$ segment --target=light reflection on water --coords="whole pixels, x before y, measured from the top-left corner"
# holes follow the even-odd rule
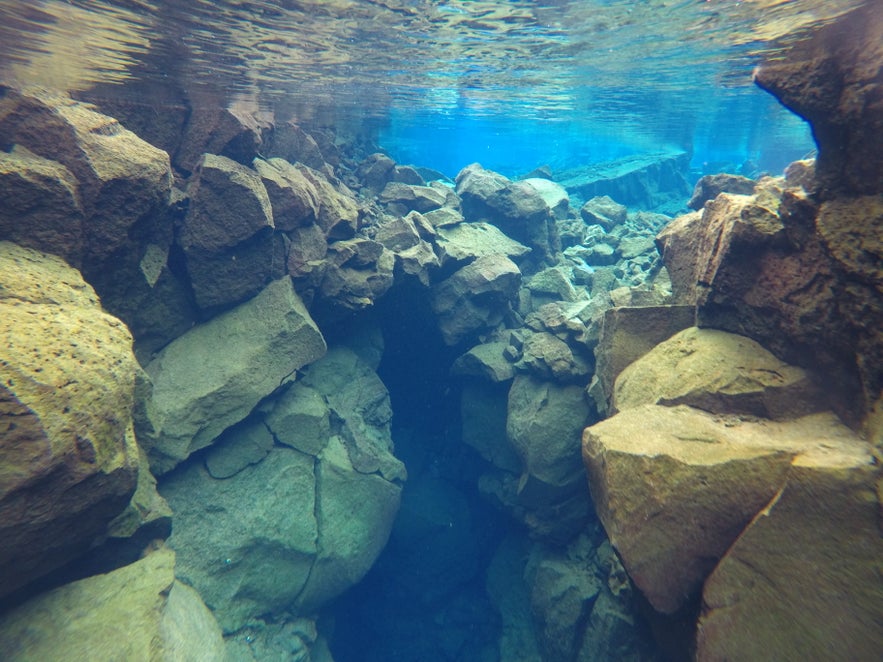
[[[750,72],[761,56],[775,56],[789,34],[805,30],[862,3],[858,0],[659,0],[636,2],[617,0],[61,0],[18,1],[0,0],[0,80],[80,91],[102,82],[101,93],[133,100],[223,104],[237,98],[280,114],[305,117],[327,114],[331,121],[372,117],[387,125],[387,137],[403,141],[420,126],[432,134],[437,125],[479,120],[505,133],[508,125],[556,122],[563,136],[575,131],[627,144],[686,147],[721,136],[724,143],[751,143],[756,138],[727,124],[759,118],[783,124],[771,128],[795,142],[806,141],[806,130],[776,111],[751,87]],[[707,129],[708,117],[723,113],[731,120]]]

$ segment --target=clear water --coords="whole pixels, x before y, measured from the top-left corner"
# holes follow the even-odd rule
[[[475,160],[510,176],[544,164],[561,169],[636,153],[687,149],[697,171],[752,162],[760,169],[774,172],[814,148],[806,125],[752,85],[751,72],[762,57],[774,57],[788,36],[821,24],[857,4],[857,0],[513,0],[219,0],[41,0],[30,2],[4,0],[0,5],[0,79],[81,92],[102,82],[102,93],[138,101],[146,95],[174,102],[183,91],[198,104],[246,104],[275,112],[277,119],[291,117],[339,125],[362,125],[369,119],[381,143],[397,161],[418,163],[451,174]]]

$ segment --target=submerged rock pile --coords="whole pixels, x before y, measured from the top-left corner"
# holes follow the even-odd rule
[[[234,108],[169,117],[170,125],[144,131],[155,147],[90,105],[39,91],[4,89],[0,98],[0,325],[7,339],[0,357],[0,599],[0,647],[15,659],[38,659],[59,648],[126,658],[134,646],[156,658],[198,652],[209,659],[332,659],[335,650],[367,660],[391,659],[403,649],[424,660],[648,660],[694,656],[698,659],[871,659],[883,644],[879,522],[883,300],[883,207],[876,184],[856,184],[857,162],[836,158],[822,139],[818,163],[795,163],[782,178],[709,177],[698,183],[688,213],[677,218],[626,208],[593,181],[552,181],[546,175],[513,180],[473,163],[452,180],[334,140],[328,133]],[[849,123],[814,105],[805,111],[825,135]],[[781,90],[787,64],[759,71],[764,86]],[[643,183],[650,207],[656,185],[631,169],[618,185]],[[847,70],[858,56],[849,49],[829,56]],[[879,109],[868,103],[861,117],[877,127]],[[800,109],[810,102],[788,87],[788,102]],[[680,635],[652,638],[674,622]]]

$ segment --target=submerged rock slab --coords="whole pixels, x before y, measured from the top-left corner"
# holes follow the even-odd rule
[[[153,382],[153,391],[148,403],[148,414],[156,432],[143,437],[154,473],[164,473],[195,451],[208,445],[226,428],[243,419],[261,399],[269,394],[297,369],[323,356],[326,349],[324,339],[295,291],[290,278],[286,277],[270,284],[256,297],[234,309],[192,329],[166,347],[145,368]]]
[[[81,660],[178,660],[189,659],[222,660],[226,657],[224,641],[217,623],[196,592],[190,587],[175,581],[174,571],[175,555],[170,549],[163,548],[149,554],[142,560],[109,573],[77,581],[37,596],[0,618],[0,648],[9,662],[58,659]]]
[[[138,459],[132,425],[136,364],[129,332],[120,321],[102,311],[97,296],[81,275],[58,258],[0,241],[0,451],[0,597],[79,556],[98,540],[112,519],[122,512],[135,489]]]
[[[480,257],[496,254],[502,254],[516,261],[530,252],[529,248],[505,235],[500,229],[489,223],[484,222],[462,223],[438,227],[436,242],[445,258],[457,262],[465,262]]]
[[[622,412],[585,430],[583,437],[583,455],[589,474],[589,484],[597,512],[632,579],[657,611],[672,614],[697,595],[710,572],[756,516],[783,490],[787,490],[796,466],[815,465],[821,485],[840,476],[842,463],[871,466],[869,446],[827,412],[784,422],[745,419],[710,414],[684,406],[643,405]],[[797,512],[781,526],[777,535],[784,536],[808,526],[800,535],[814,536],[815,523]],[[805,589],[830,569],[822,564],[803,580]]]

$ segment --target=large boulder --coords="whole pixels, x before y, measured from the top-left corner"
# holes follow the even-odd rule
[[[818,205],[800,189],[775,190],[774,185],[750,197],[723,193],[697,213],[677,219],[656,238],[672,281],[673,292],[684,304],[696,303],[698,324],[753,337],[785,361],[817,370],[830,385],[831,406],[846,420],[857,424],[869,409],[883,386],[880,356],[883,289],[881,229],[883,225],[883,206],[878,196],[833,200]]]
[[[190,205],[180,233],[179,242],[185,254],[188,274],[197,305],[204,310],[210,310],[240,302],[256,294],[270,281],[281,276],[286,268],[281,243],[274,235],[273,212],[265,186],[257,173],[226,157],[205,154],[199,163],[190,186]]]
[[[123,511],[135,488],[138,458],[132,427],[136,364],[129,332],[119,320],[103,312],[93,290],[76,271],[56,257],[0,241],[0,460],[0,595],[4,595],[77,557],[100,539],[111,520]]]
[[[715,415],[681,405],[673,407],[642,404],[584,430],[583,449],[595,509],[633,580],[657,611],[671,615],[697,596],[718,562],[756,518],[761,518],[782,492],[788,493],[796,467],[811,466],[819,488],[845,478],[843,467],[858,467],[870,478],[873,464],[869,446],[829,413],[816,414],[780,423],[748,417]],[[792,591],[807,595],[827,591],[863,594],[865,551],[849,552],[837,542],[840,552],[828,557],[819,555],[803,566],[807,570]],[[779,546],[798,533],[805,539],[816,538],[816,522],[794,509],[773,535]],[[879,538],[849,524],[839,530],[838,539],[847,534],[879,548]],[[778,606],[796,619],[802,610],[800,601]],[[840,522],[836,517],[825,526],[833,530]],[[754,560],[744,556],[746,567],[753,567]],[[797,572],[787,576],[797,581]]]
[[[461,222],[453,225],[438,227],[436,242],[445,261],[452,261],[456,263],[466,263],[480,257],[496,254],[502,254],[516,262],[531,252],[529,248],[505,235],[501,230],[494,225],[484,222],[465,223]]]
[[[133,230],[165,207],[169,201],[172,180],[168,154],[143,141],[113,119],[95,111],[93,106],[69,98],[40,91],[18,91],[4,87],[0,102],[0,133],[3,145],[18,145],[44,159],[58,163],[69,171],[79,184],[79,196],[83,212],[82,239],[82,268],[87,277],[95,270],[104,268],[117,251],[129,246]],[[70,254],[71,248],[63,248],[65,254],[77,264],[76,253]],[[64,176],[58,184],[63,187],[71,180]],[[34,247],[49,251],[59,245]],[[71,220],[76,225],[78,218],[76,214]],[[44,172],[47,163],[40,162]]]
[[[511,181],[498,173],[486,170],[476,163],[466,167],[458,174],[456,192],[460,195],[464,215],[468,221],[487,221],[497,226],[507,235],[531,248],[531,259],[537,265],[555,262],[560,246],[552,209],[542,193],[530,183],[522,181]]]
[[[694,186],[693,193],[687,205],[692,210],[701,210],[705,203],[716,198],[722,192],[744,195],[749,195],[753,193],[755,184],[753,180],[743,176],[723,173],[702,176]]]
[[[833,659],[874,660],[883,648],[883,628],[879,619],[883,609],[883,588],[880,581],[880,564],[883,557],[883,538],[879,535],[880,493],[876,488],[882,473],[863,443],[844,434],[832,444],[796,456],[784,484],[735,541],[705,583],[697,640],[697,659],[743,661],[762,659]],[[826,428],[820,427],[806,433],[821,441]]]
[[[646,404],[659,404],[670,406],[681,404],[720,414],[733,413],[748,414],[773,419],[787,419],[824,410],[827,404],[821,391],[805,370],[782,362],[751,339],[722,331],[690,327],[661,343],[623,370],[616,380],[611,413]]]
[[[271,204],[273,223],[277,230],[286,231],[316,223],[319,212],[319,204],[318,193],[315,187],[300,170],[281,158],[272,158],[267,160],[257,159],[253,162],[254,169],[259,174],[267,192]]]
[[[499,324],[511,309],[511,303],[517,294],[521,281],[521,273],[517,265],[502,254],[490,254],[476,259],[433,287],[431,305],[444,341],[449,346],[456,345],[480,332],[491,330]]]
[[[139,440],[145,444],[154,473],[165,473],[194,451],[209,445],[226,428],[245,418],[252,409],[296,370],[324,355],[326,349],[324,339],[295,291],[290,278],[286,277],[272,283],[253,299],[191,330],[168,345],[145,367],[154,385],[147,403],[147,420],[143,422]]]
[[[362,578],[384,546],[397,513],[405,466],[392,455],[391,412],[387,391],[373,370],[352,351],[338,347],[305,370],[304,380],[296,382],[283,394],[262,404],[252,419],[225,434],[224,444],[208,449],[204,462],[191,462],[164,480],[159,488],[175,510],[175,528],[169,543],[179,554],[178,576],[197,588],[216,614],[225,631],[233,633],[264,613],[285,610],[308,616]]]
[[[821,197],[827,199],[838,194],[869,195],[883,192],[883,110],[879,101],[883,89],[879,69],[883,54],[883,17],[876,2],[869,2],[815,31],[810,38],[796,41],[784,58],[762,64],[754,73],[756,83],[810,123],[819,151],[816,166],[817,189]]]
[[[393,284],[397,256],[380,242],[360,236],[351,239],[338,241],[329,244],[326,258],[319,268],[320,284],[316,294],[317,304],[313,309],[318,315],[332,319],[351,316],[354,311],[360,311],[372,306]]]
[[[79,660],[102,659],[165,661],[191,659],[226,660],[225,644],[217,623],[194,589],[174,579],[175,554],[166,547],[150,553],[143,559],[107,574],[86,578],[36,596],[0,618],[0,647],[9,662],[58,659]]]
[[[377,227],[373,238],[395,254],[397,271],[401,274],[416,277],[424,287],[428,287],[430,283],[430,276],[440,265],[439,259],[429,241],[434,239],[436,234],[435,230],[418,211],[412,211],[407,216],[388,219]]]

